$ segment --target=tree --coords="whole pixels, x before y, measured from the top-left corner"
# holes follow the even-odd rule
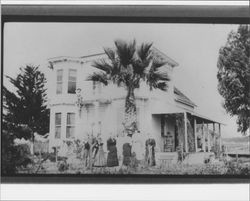
[[[151,90],[154,89],[160,89],[166,91],[168,86],[167,83],[170,80],[168,75],[165,73],[160,73],[159,69],[165,65],[166,63],[154,57],[152,53],[152,44],[146,43],[142,43],[138,48],[135,41],[128,43],[121,40],[115,40],[115,49],[108,48],[104,48],[105,53],[109,59],[102,59],[94,62],[92,66],[100,70],[99,72],[96,72],[89,76],[87,80],[97,81],[102,83],[105,85],[112,83],[119,87],[123,87],[126,89],[127,93],[125,100],[125,113],[124,122],[125,130],[134,132],[137,128],[136,113],[136,108],[135,95],[134,90],[140,87],[141,81],[145,81]]]
[[[218,69],[217,77],[219,82],[218,87],[219,93],[223,96],[224,100],[223,104],[227,112],[232,116],[237,116],[238,131],[244,134],[246,134],[250,126],[250,25],[239,25],[237,32],[233,31],[229,34],[225,46],[221,47],[219,51],[219,56],[217,65]]]
[[[49,111],[46,106],[46,91],[45,86],[46,80],[43,73],[38,70],[38,67],[28,65],[24,68],[20,68],[20,72],[15,79],[8,76],[7,77],[14,88],[14,92],[9,91],[6,87],[3,87],[3,104],[4,108],[3,117],[4,124],[8,124],[7,128],[15,133],[19,133],[16,137],[28,139],[31,137],[33,132],[37,132],[40,134],[46,134],[49,130]]]

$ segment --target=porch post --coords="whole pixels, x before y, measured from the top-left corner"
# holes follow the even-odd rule
[[[184,130],[185,134],[184,132],[185,136],[184,135],[185,138],[185,152],[188,153],[188,142],[187,127],[187,114],[188,113],[184,112],[184,128],[185,132]]]
[[[206,152],[205,146],[205,142],[204,129],[204,120],[202,123],[202,148],[203,152]]]
[[[215,123],[213,123],[213,146],[217,145],[216,144],[216,140],[215,131]]]
[[[218,123],[219,127],[219,142],[220,152],[222,150],[221,147],[222,146],[221,141],[221,125],[219,124]]]
[[[207,140],[208,148],[208,152],[212,151],[211,150],[210,139],[209,126],[207,123]]]
[[[196,153],[198,149],[197,142],[197,134],[196,127],[197,127],[196,123],[196,119],[194,116],[194,129],[195,143],[195,151]]]

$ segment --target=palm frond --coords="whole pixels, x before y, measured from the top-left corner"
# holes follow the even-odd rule
[[[145,65],[144,63],[138,60],[135,60],[132,65],[133,67],[133,71],[136,76],[140,76],[144,81],[146,74],[146,69],[148,65],[148,64]]]
[[[114,51],[110,48],[104,48],[105,53],[112,62],[112,64],[115,60],[115,51]]]
[[[165,91],[169,88],[168,87],[167,82],[161,81],[152,80],[149,82],[148,80],[147,82],[148,86],[149,84],[150,90],[156,89],[159,89]]]
[[[113,63],[112,66],[113,67],[111,73],[110,72],[111,77],[114,76],[119,75],[121,71],[121,63],[120,65],[119,61],[117,61]]]
[[[98,72],[92,73],[94,74],[88,76],[86,80],[89,81],[95,81],[103,83],[105,85],[109,84],[108,83],[108,79],[109,81],[107,74],[102,72]]]
[[[122,86],[126,81],[125,80],[125,76],[115,76],[113,79],[113,83],[116,83],[118,87]]]
[[[168,74],[165,72],[156,71],[155,73],[154,71],[154,76],[156,76],[158,80],[166,81],[170,81],[171,80]]]
[[[136,49],[136,44],[135,39],[133,42],[127,43],[125,41],[121,40],[116,40],[115,43],[117,54],[119,58],[121,64],[125,67],[127,67],[133,61]]]
[[[151,53],[151,50],[150,50],[153,44],[154,43],[142,43],[140,47],[138,48],[137,53],[139,57],[139,58],[143,63],[146,59],[147,60]]]
[[[151,91],[154,87],[156,90],[157,88],[165,91],[166,89],[167,91],[167,82],[171,80],[170,79],[167,73],[157,72],[157,71],[155,72],[151,71],[147,74],[146,78],[146,82],[149,86]],[[166,84],[163,84],[164,83]]]
[[[104,59],[94,62],[92,66],[102,71],[101,73],[95,73],[87,78],[89,80],[98,81],[103,83],[106,85],[108,84],[108,80],[119,86],[123,85],[128,87],[139,88],[141,81],[145,81],[149,86],[151,90],[155,88],[156,89],[167,90],[167,83],[170,79],[167,72],[164,68],[160,69],[166,64],[166,62],[156,57],[152,54],[152,43],[143,43],[137,47],[134,39],[132,42],[126,42],[122,40],[115,40],[115,49],[108,48],[104,48],[105,53],[108,57],[105,61]]]
[[[99,59],[101,60],[95,61],[93,62],[92,66],[100,70],[104,71],[108,74],[110,74],[112,70],[113,67],[109,64],[103,59]]]
[[[166,82],[159,82],[157,83],[155,88],[157,88],[163,91],[167,91],[168,87],[168,86]]]
[[[145,81],[145,77],[144,77],[137,75],[139,76],[136,76],[133,80],[133,84],[134,88],[139,88],[140,86],[141,78],[144,82]]]
[[[164,66],[167,62],[154,58],[151,66],[151,69],[154,71],[158,70],[159,68]]]

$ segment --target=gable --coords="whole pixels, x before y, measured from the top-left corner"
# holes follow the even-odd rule
[[[177,67],[179,64],[175,61],[159,50],[155,47],[152,47],[152,54],[155,58],[161,60],[159,61],[163,61],[166,62],[169,66],[173,67]]]
[[[180,103],[185,104],[194,108],[194,107],[198,106],[196,104],[191,101],[188,97],[181,92],[178,88],[174,87],[174,91],[175,101]]]

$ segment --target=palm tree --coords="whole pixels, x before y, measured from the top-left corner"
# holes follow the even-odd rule
[[[152,53],[152,43],[143,43],[137,48],[135,40],[128,43],[124,41],[120,40],[115,40],[115,49],[108,48],[104,48],[105,53],[109,59],[103,59],[95,61],[92,66],[100,70],[88,76],[87,80],[100,82],[106,85],[113,83],[119,87],[123,87],[126,89],[127,93],[125,101],[125,113],[124,120],[123,124],[125,128],[125,131],[132,131],[132,134],[137,129],[136,112],[136,108],[135,95],[134,90],[140,87],[140,82],[145,81],[151,90],[154,89],[160,89],[166,91],[168,86],[167,82],[171,79],[169,77],[165,72],[164,74],[159,71],[160,68],[166,64],[166,62],[160,60],[155,57]]]

